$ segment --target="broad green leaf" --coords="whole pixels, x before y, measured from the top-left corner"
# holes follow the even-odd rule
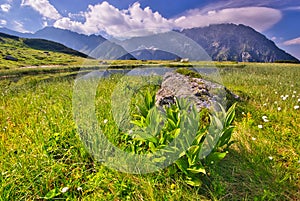
[[[206,174],[206,171],[204,167],[193,167],[191,168],[187,168],[188,172],[189,170],[190,172],[195,174],[200,173]]]
[[[200,178],[196,177],[191,177],[193,178],[189,177],[188,176],[187,180],[184,181],[189,185],[194,186],[201,186],[202,184],[202,182]]]
[[[226,156],[226,152],[222,153],[218,152],[214,152],[210,154],[209,155],[209,156],[204,160],[208,163],[206,164],[217,163],[221,160]]]
[[[187,158],[183,157],[182,157],[178,159],[175,163],[180,170],[187,175],[188,175],[187,168],[189,167],[188,164]]]
[[[54,189],[53,189],[46,194],[44,198],[46,199],[50,199],[54,198],[62,193],[56,188]]]
[[[228,110],[226,114],[225,123],[225,127],[226,127],[232,124],[233,121],[235,117],[235,108],[237,103],[234,103]]]
[[[166,159],[166,157],[162,157],[158,158],[154,158],[152,161],[156,163],[161,163],[165,161]]]
[[[151,151],[154,152],[156,151],[156,148],[153,142],[149,142],[149,146]]]

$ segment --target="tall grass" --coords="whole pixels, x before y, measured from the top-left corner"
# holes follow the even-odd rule
[[[100,163],[93,160],[91,155],[86,151],[78,135],[72,116],[72,97],[74,78],[66,76],[61,77],[48,75],[30,76],[25,76],[17,81],[8,79],[0,80],[0,189],[0,200],[28,200],[52,198],[56,199],[109,200],[260,200],[295,200],[300,199],[300,139],[299,135],[300,127],[300,109],[294,109],[299,105],[300,85],[300,66],[279,64],[275,66],[268,64],[248,64],[243,68],[235,68],[225,67],[220,70],[224,85],[242,97],[242,101],[238,105],[236,124],[236,129],[233,136],[236,141],[223,161],[210,169],[210,174],[202,187],[192,187],[186,184],[180,174],[174,175],[171,168],[167,168],[160,172],[143,175],[132,175],[115,171],[107,168]],[[98,109],[96,113],[100,123],[110,136],[117,134],[110,111],[110,96],[116,84],[117,77],[112,76],[99,84],[96,104]],[[263,120],[262,116],[267,116],[268,123]],[[284,101],[281,95],[289,95]],[[105,119],[109,120],[104,124]],[[262,128],[257,127],[262,124]]]

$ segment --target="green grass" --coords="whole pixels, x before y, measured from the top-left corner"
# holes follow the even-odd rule
[[[16,79],[0,79],[0,200],[28,200],[43,199],[50,197],[73,200],[299,200],[300,179],[300,109],[296,110],[294,106],[299,105],[300,91],[300,66],[291,64],[247,64],[242,68],[232,68],[229,63],[227,67],[221,68],[220,72],[224,85],[243,99],[238,104],[234,135],[236,142],[231,148],[225,159],[210,169],[210,173],[202,187],[192,187],[186,184],[180,174],[174,175],[171,168],[167,168],[159,172],[143,175],[132,175],[118,172],[108,168],[93,160],[80,141],[72,115],[72,95],[74,83],[74,78],[69,73],[41,74],[34,76],[23,76]],[[110,111],[110,95],[116,86],[119,76],[114,76],[99,83],[97,97],[97,116],[100,122],[107,118],[108,124],[100,123],[110,136],[117,134]],[[262,118],[265,114],[270,122],[264,122]],[[290,95],[286,100],[282,100],[281,95]],[[65,187],[69,188],[65,194],[60,191]],[[280,106],[282,111],[277,111]],[[262,125],[262,130],[257,126]]]
[[[71,65],[82,64],[86,60],[84,54],[78,52],[68,48],[60,44],[45,40],[35,39],[25,39],[7,35],[0,33],[0,70],[16,68],[28,66],[55,65]],[[6,56],[11,56],[17,59],[17,61],[14,61],[5,59]]]

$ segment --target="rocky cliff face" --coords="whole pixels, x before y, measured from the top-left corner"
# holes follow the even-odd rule
[[[299,62],[296,58],[287,53],[276,46],[274,42],[268,39],[262,34],[256,31],[250,27],[244,25],[226,24],[220,24],[218,25],[212,25],[205,27],[200,28],[186,29],[179,32],[183,34],[192,39],[202,46],[212,58],[213,60],[220,61],[229,61],[252,62],[273,62],[281,60]]]

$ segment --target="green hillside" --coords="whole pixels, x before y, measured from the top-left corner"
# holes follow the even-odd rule
[[[0,69],[7,69],[28,66],[53,65],[73,65],[82,63],[87,56],[87,55],[71,49],[65,46],[58,43],[45,40],[41,39],[27,39],[0,33]]]

